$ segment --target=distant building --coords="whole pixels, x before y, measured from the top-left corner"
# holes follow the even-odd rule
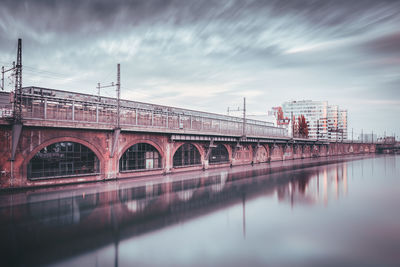
[[[308,124],[309,134],[309,138],[316,139],[338,140],[339,141],[347,139],[347,110],[342,110],[336,105],[328,105],[328,101],[322,101],[303,100],[299,101],[292,101],[284,102],[282,105],[283,118],[293,118],[296,120],[303,114]],[[292,120],[287,126],[290,134],[292,134]],[[280,107],[272,108],[276,110]],[[276,117],[278,121],[281,118]]]

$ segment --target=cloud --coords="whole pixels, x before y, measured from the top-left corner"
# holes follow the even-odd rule
[[[23,37],[24,84],[93,93],[98,82],[105,84],[116,80],[116,63],[121,63],[123,95],[140,101],[200,108],[213,112],[223,112],[233,103],[241,102],[242,97],[249,96],[249,107],[255,114],[290,99],[302,99],[329,100],[334,104],[343,105],[357,104],[361,95],[383,105],[389,100],[397,101],[400,97],[398,93],[400,35],[398,29],[400,22],[400,1],[298,0],[294,1],[276,0],[187,1],[171,0],[101,0],[85,1],[37,0],[25,1],[3,0],[0,12],[0,59],[1,63],[15,61],[16,38]],[[115,91],[105,92],[112,96]],[[359,124],[370,122],[360,120]]]

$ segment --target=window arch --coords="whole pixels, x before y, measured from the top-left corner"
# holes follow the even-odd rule
[[[175,153],[173,157],[173,165],[174,167],[190,165],[196,165],[201,164],[201,157],[199,152],[197,148],[192,144],[183,144]]]
[[[128,148],[122,156],[119,161],[119,170],[122,171],[136,170],[145,169],[154,169],[161,168],[161,156],[157,149],[151,145],[146,143],[138,143]]]
[[[35,154],[28,164],[28,179],[33,180],[43,178],[52,178],[88,174],[98,174],[100,170],[99,164],[99,160],[95,153],[86,146],[79,143],[71,142],[58,142],[45,147]]]
[[[219,144],[214,148],[213,148],[209,157],[209,162],[212,163],[228,162],[229,160],[229,155],[227,150],[225,146],[221,144]]]

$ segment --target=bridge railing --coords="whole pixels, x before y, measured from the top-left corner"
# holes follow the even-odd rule
[[[22,113],[23,118],[27,120],[39,120],[63,122],[79,122],[87,124],[111,126],[116,125],[117,117],[117,100],[113,98],[90,95],[36,87],[27,87],[23,88]],[[243,119],[241,118],[172,107],[151,104],[125,100],[120,100],[120,126],[124,128],[134,127],[191,131],[203,133],[230,135],[240,136],[243,132]],[[247,118],[245,131],[247,136],[272,137],[287,137],[287,131],[283,128],[274,127],[272,123],[248,119]]]

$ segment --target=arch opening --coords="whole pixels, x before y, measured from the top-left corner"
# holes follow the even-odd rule
[[[119,170],[122,171],[138,170],[145,169],[156,169],[161,168],[161,156],[157,149],[153,146],[147,143],[138,143],[128,148],[122,156],[119,161]]]
[[[229,162],[229,154],[225,146],[221,144],[219,144],[214,148],[213,148],[209,157],[209,162],[212,163],[218,163]]]
[[[192,165],[200,165],[201,163],[201,158],[200,153],[196,147],[192,144],[184,144],[178,148],[173,157],[173,166],[176,167]]]
[[[100,161],[93,151],[84,145],[73,142],[57,142],[45,147],[35,154],[28,164],[27,177],[32,180],[47,178],[59,178],[63,177],[84,175],[91,174],[99,174],[100,170]]]

